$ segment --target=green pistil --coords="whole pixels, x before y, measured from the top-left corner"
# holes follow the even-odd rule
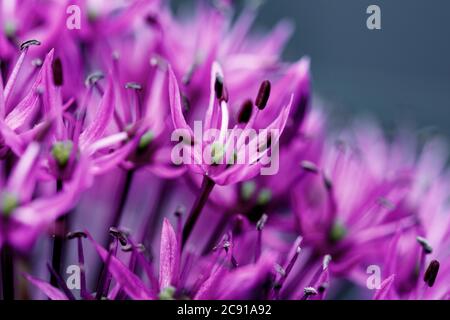
[[[147,131],[140,139],[138,147],[139,150],[145,150],[150,144],[153,141],[154,137],[154,133],[151,131]]]
[[[346,235],[347,231],[345,227],[340,223],[336,223],[338,222],[334,223],[330,231],[329,238],[333,243],[342,240]]]
[[[14,37],[14,36],[16,33],[16,25],[11,21],[6,21],[4,25],[4,34],[8,37]]]
[[[10,193],[5,193],[2,195],[1,204],[1,210],[4,216],[10,216],[17,207],[18,207],[19,203],[17,197],[16,197]]]
[[[165,288],[159,293],[159,299],[162,300],[175,300],[174,297],[174,295],[176,291],[175,287],[169,286]]]
[[[256,189],[256,185],[254,181],[250,181],[243,183],[243,184],[241,188],[241,198],[244,200],[249,200],[252,196],[254,193]]]
[[[66,166],[70,158],[71,153],[73,148],[73,143],[70,141],[61,141],[55,143],[52,148],[52,155],[57,162],[60,167],[63,168]]]
[[[265,205],[269,203],[272,197],[272,192],[269,190],[271,189],[263,188],[258,195],[257,202],[258,205]]]
[[[211,150],[212,164],[220,164],[222,161],[224,154],[225,153],[223,144],[220,143],[220,142],[216,142],[212,144]]]

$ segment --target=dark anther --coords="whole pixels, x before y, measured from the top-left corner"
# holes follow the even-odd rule
[[[145,18],[145,22],[149,25],[151,26],[158,25],[158,21],[157,16],[156,16],[152,14],[148,14]]]
[[[222,76],[218,74],[216,74],[216,76],[214,86],[216,97],[219,101],[223,101],[227,102],[228,100],[228,91],[225,86],[224,84],[224,80]]]
[[[94,85],[100,80],[104,78],[104,74],[103,73],[99,71],[95,71],[88,76],[85,81],[85,85],[89,87]]]
[[[266,106],[270,96],[271,87],[271,83],[267,80],[266,80],[261,83],[259,91],[256,99],[255,104],[258,108],[258,109],[263,110]]]
[[[118,239],[120,243],[122,246],[126,246],[128,242],[126,233],[114,227],[111,227],[109,230],[110,235]]]
[[[218,99],[220,101],[223,95],[224,88],[224,84],[222,76],[221,76],[217,74],[215,79],[214,88],[217,100]]]
[[[67,239],[71,240],[77,238],[87,238],[87,234],[85,232],[81,231],[73,231],[75,232],[70,232],[66,235]]]
[[[33,40],[28,40],[24,42],[20,45],[20,50],[22,51],[28,48],[33,45],[40,45],[41,43],[40,41],[32,39]]]
[[[129,243],[127,244],[120,249],[124,252],[131,252],[133,249],[133,245]]]
[[[422,237],[418,236],[416,239],[417,241],[422,247],[425,253],[428,254],[432,253],[433,249],[427,239],[426,239]]]
[[[189,111],[191,106],[188,97],[183,94],[181,94],[182,104],[183,108],[183,112],[187,112]]]
[[[127,89],[131,89],[139,91],[142,90],[142,86],[139,84],[135,82],[128,82],[127,84],[126,82],[125,88]]]
[[[248,123],[251,117],[253,109],[253,103],[250,98],[242,104],[238,117],[238,122],[241,123]]]
[[[53,79],[55,86],[62,86],[63,84],[63,72],[62,63],[60,59],[61,58],[55,58],[52,64],[53,78]]]
[[[266,215],[268,214],[263,214],[258,222],[257,221],[256,227],[258,231],[261,231],[264,227],[267,221],[268,216]]]
[[[309,161],[305,160],[301,162],[301,167],[305,170],[312,173],[318,173],[318,169],[316,165]]]
[[[424,281],[429,285],[427,286],[432,287],[434,284],[439,271],[440,263],[436,260],[432,260],[429,265],[425,272],[424,277]]]
[[[308,296],[317,295],[318,293],[316,289],[312,287],[306,287],[305,286],[304,291],[305,296]]]
[[[181,217],[185,212],[185,208],[182,206],[178,206],[175,211],[175,213],[174,213],[176,217]]]
[[[124,252],[130,252],[134,250],[135,249],[139,252],[144,252],[145,250],[145,246],[142,244],[141,243],[134,246],[130,243],[127,244],[120,249]]]
[[[333,185],[331,180],[328,176],[324,174],[323,179],[326,189],[330,191],[332,189]]]
[[[318,290],[319,293],[324,293],[325,291],[328,287],[329,286],[328,283],[321,283],[323,284],[319,285]]]

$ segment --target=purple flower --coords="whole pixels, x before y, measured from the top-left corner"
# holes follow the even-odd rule
[[[199,138],[187,123],[183,113],[179,87],[173,72],[169,68],[169,84],[172,118],[175,129],[178,129],[177,136],[182,142],[178,145],[181,152],[187,154],[182,158],[193,172],[202,174],[220,185],[233,184],[240,181],[249,179],[257,175],[263,164],[259,160],[270,152],[272,146],[277,144],[286,123],[292,100],[285,106],[281,108],[279,115],[259,133],[250,136],[250,141],[246,144],[247,132],[257,127],[257,120],[258,116],[262,117],[270,95],[270,82],[266,81],[262,83],[254,103],[250,102],[243,105],[237,120],[233,122],[228,107],[228,93],[225,84],[225,78],[219,65],[214,63],[211,71],[210,94],[210,102],[204,118],[202,130]]]
[[[2,216],[0,220],[0,247],[8,246],[18,251],[27,252],[33,245],[37,237],[41,234],[60,216],[66,213],[74,206],[79,195],[89,182],[89,176],[85,172],[87,164],[84,160],[82,162],[72,178],[59,193],[34,199],[32,196],[36,186],[38,175],[37,167],[39,158],[40,148],[37,143],[31,143],[26,150],[17,164],[12,171],[10,176],[2,187],[1,196],[2,210],[1,208]]]

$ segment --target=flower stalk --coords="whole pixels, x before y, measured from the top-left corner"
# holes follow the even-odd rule
[[[14,290],[14,264],[13,253],[10,247],[6,244],[1,251],[1,264],[2,282],[3,300],[14,300],[14,295],[15,297]]]
[[[184,248],[186,243],[190,236],[197,221],[200,216],[201,212],[202,211],[215,184],[214,181],[205,175],[203,178],[202,185],[198,196],[190,212],[184,227],[182,235],[182,248]]]

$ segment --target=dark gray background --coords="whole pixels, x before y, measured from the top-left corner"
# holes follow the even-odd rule
[[[346,124],[357,115],[374,115],[388,130],[405,123],[417,129],[432,128],[450,138],[449,116],[450,112],[450,0],[272,0],[268,0],[262,5],[257,23],[257,29],[267,29],[275,25],[278,20],[287,18],[295,24],[295,32],[285,52],[285,59],[292,60],[306,54],[311,56],[314,91],[316,96],[325,101],[325,108],[331,112],[333,120],[341,126]],[[366,26],[366,8],[373,3],[381,7],[382,30],[369,31]]]

